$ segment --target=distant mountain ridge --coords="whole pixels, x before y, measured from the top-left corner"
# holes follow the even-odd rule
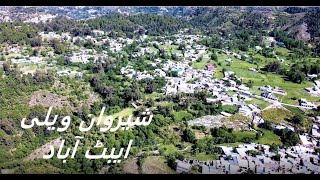
[[[254,28],[266,31],[271,31],[275,29],[285,31],[290,35],[306,42],[319,39],[320,35],[320,20],[319,15],[320,11],[318,7],[267,7],[269,6],[261,7],[252,6],[244,7],[233,6],[229,7],[221,6],[222,7],[209,6],[201,6],[197,7],[191,6],[183,6],[179,7],[175,6],[158,6],[144,7],[134,6],[124,7],[120,6],[96,7],[69,6],[63,7],[51,6],[53,7],[43,7],[0,7],[0,11],[7,12],[14,14],[19,12],[28,13],[32,13],[43,12],[63,16],[77,20],[89,19],[104,16],[112,12],[116,12],[125,15],[147,14],[173,16],[190,22],[192,26],[199,26],[204,28],[208,27],[208,32],[213,32],[213,29],[224,29],[228,31],[232,31],[237,29],[237,27],[246,28]]]

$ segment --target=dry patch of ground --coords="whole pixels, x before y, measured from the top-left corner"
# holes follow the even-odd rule
[[[246,131],[249,130],[249,125],[250,125],[252,120],[249,118],[245,116],[239,114],[235,114],[229,117],[225,117],[221,119],[221,121],[226,127],[241,131],[242,130]]]
[[[46,163],[45,164],[39,165],[32,165],[29,167],[23,167],[21,170],[23,171],[20,173],[25,174],[59,174],[63,173],[63,170],[53,166],[53,165]]]
[[[147,157],[143,165],[142,169],[142,173],[145,174],[173,174],[176,172],[169,167],[167,165],[164,158],[160,156],[150,156],[148,157]]]
[[[174,134],[175,135],[181,135],[181,133],[180,126],[176,125],[172,125],[174,126],[170,126],[170,128]]]
[[[25,160],[32,160],[40,158],[43,158],[43,155],[51,153],[50,152],[50,148],[51,144],[54,148],[59,148],[62,141],[61,137],[56,139],[49,142],[37,149],[26,158]]]
[[[196,139],[201,139],[205,137],[206,136],[205,133],[201,132],[197,130],[194,130]]]
[[[46,107],[50,107],[50,106],[58,108],[66,107],[70,107],[70,103],[67,98],[68,97],[61,97],[52,93],[40,91],[35,91],[31,96],[29,103],[30,106],[35,106],[40,105]]]
[[[139,168],[137,164],[137,159],[131,159],[129,160],[128,160],[125,164],[123,168],[123,172],[127,173],[128,174],[139,174],[139,169],[137,168]]]
[[[99,96],[92,92],[87,92],[88,96],[89,96],[87,102],[88,105],[94,105],[94,104],[99,98]]]
[[[1,171],[1,174],[13,174],[14,173],[14,169],[1,169],[0,173]]]

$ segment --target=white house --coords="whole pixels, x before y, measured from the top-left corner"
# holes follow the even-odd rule
[[[234,61],[230,58],[226,58],[228,59],[225,59],[225,63],[226,62],[230,63]]]
[[[178,160],[176,160],[177,165],[176,170],[177,173],[189,173],[191,169],[191,165],[189,163]]]
[[[320,128],[316,125],[314,124],[312,128],[312,136],[314,136],[318,138],[320,138]]]
[[[309,102],[305,99],[301,99],[300,102],[300,106],[302,106],[308,108],[313,109],[317,108],[315,105],[310,102]]]

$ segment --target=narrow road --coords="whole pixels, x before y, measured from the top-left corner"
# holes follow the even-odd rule
[[[264,100],[264,101],[274,104],[284,105],[298,108],[309,109],[309,110],[313,108],[311,108],[302,106],[289,104],[280,102],[278,101],[276,101],[269,99],[266,98],[258,95],[253,95],[253,97]]]

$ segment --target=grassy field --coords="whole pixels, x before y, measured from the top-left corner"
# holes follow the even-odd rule
[[[244,143],[237,142],[235,143],[228,143],[218,144],[215,146],[222,146],[233,147],[237,147],[241,144],[242,144]]]
[[[166,161],[163,157],[159,156],[148,156],[145,161],[142,167],[142,173],[145,174],[175,174],[176,172],[167,165]]]
[[[218,79],[222,79],[224,76],[221,70],[223,69],[219,68],[216,68],[216,73],[215,71],[214,77]]]
[[[282,143],[279,136],[278,136],[271,131],[263,129],[258,129],[261,130],[263,132],[263,136],[259,138],[260,139],[256,141],[256,143],[268,145],[276,144],[277,145],[282,145]]]
[[[283,109],[277,108],[279,109],[269,109],[262,111],[262,117],[263,119],[271,122],[277,124],[281,123],[290,124],[287,120],[287,119],[291,119],[289,118],[293,117],[293,113],[290,112],[284,109]]]
[[[237,60],[237,61],[233,62],[230,66],[225,66],[226,70],[233,71],[237,74],[236,75],[242,78],[244,82],[248,82],[250,79],[253,83],[253,88],[252,86],[251,90],[253,93],[257,93],[259,94],[258,88],[261,86],[269,85],[273,87],[279,87],[287,92],[287,96],[283,97],[282,102],[285,103],[293,104],[298,105],[298,101],[297,100],[293,100],[294,98],[299,99],[304,98],[312,102],[314,101],[318,101],[320,98],[318,97],[313,97],[309,96],[309,95],[305,89],[307,87],[313,87],[312,83],[308,81],[306,81],[301,84],[295,83],[288,81],[287,82],[283,76],[271,73],[264,74],[256,72],[249,72],[248,69],[250,67],[254,67],[254,65],[252,65],[246,62]]]
[[[146,93],[145,98],[148,99],[150,98],[154,100],[161,97],[163,97],[165,96],[161,93],[155,93],[155,92],[151,94],[147,94]]]
[[[116,121],[118,117],[120,117],[124,118],[130,116],[128,115],[133,115],[133,113],[135,109],[133,108],[126,108],[121,111],[117,113],[111,115]],[[102,120],[106,120],[106,119],[109,115],[107,114],[105,114],[102,116]],[[98,119],[99,115],[97,115],[97,117]]]
[[[150,48],[154,54],[155,53],[158,52],[158,49],[154,48],[156,47],[150,46]]]
[[[271,106],[271,104],[262,100],[256,98],[252,98],[252,100],[248,101],[245,102],[248,104],[254,104],[258,105],[261,109],[263,109],[269,106],[270,104]]]
[[[166,155],[170,155],[171,153],[171,155],[178,151],[176,147],[172,144],[168,145],[162,145],[158,148],[161,149],[165,150],[164,151],[163,155],[166,156]]]
[[[20,53],[11,53],[7,55],[4,55],[5,59],[9,59],[18,57],[22,57],[24,56]]]
[[[294,83],[286,80],[283,76],[277,74],[269,73],[264,74],[257,72],[252,72],[248,71],[248,68],[257,68],[257,65],[244,61],[236,59],[232,56],[230,56],[223,54],[218,54],[218,59],[221,65],[217,66],[218,72],[215,76],[220,79],[223,76],[220,74],[223,67],[227,70],[235,72],[238,77],[242,78],[244,83],[248,82],[249,80],[253,81],[253,86],[250,90],[254,93],[262,93],[257,89],[261,86],[268,85],[275,87],[279,87],[285,90],[288,94],[287,96],[283,97],[282,102],[292,104],[298,105],[298,101],[292,99],[299,99],[304,98],[312,102],[320,100],[320,97],[313,97],[309,96],[309,95],[305,89],[307,87],[313,87],[313,84],[311,82],[307,81],[301,84]],[[260,68],[264,67],[268,62],[274,61],[275,58],[267,58],[257,54],[253,57],[259,57],[262,61],[258,63]],[[276,50],[284,54],[290,53],[288,49],[278,47]],[[233,59],[233,62],[229,65],[224,61],[227,57]]]
[[[121,111],[112,115],[111,116],[115,118],[122,117],[128,117],[126,116],[132,115],[135,109],[133,108],[126,108]]]
[[[188,118],[192,118],[193,117],[192,114],[191,114],[186,111],[181,111],[175,112],[177,111],[173,112],[172,113],[173,117],[176,122],[182,121],[185,117],[187,121],[188,120],[192,120]]]
[[[204,153],[200,153],[198,154],[194,157],[192,157],[193,159],[201,161],[215,160],[219,158],[218,157],[217,155],[209,155],[203,152]]]
[[[242,132],[238,131],[234,131],[232,132],[235,136],[236,134],[236,141],[240,141],[244,138],[247,137],[252,138],[256,138],[256,132],[250,131],[246,131]]]
[[[179,47],[176,45],[160,45],[160,48],[164,48],[166,51],[167,52],[171,52],[169,51],[173,52],[171,53],[182,54],[182,51],[177,49]]]
[[[176,104],[173,102],[155,102],[155,105],[158,105],[162,107],[171,107]]]
[[[291,51],[286,48],[281,47],[277,46],[275,48],[276,53],[280,53],[278,56],[283,59],[285,60],[287,55],[288,55],[292,53],[292,51]]]
[[[209,63],[213,65],[215,67],[214,63],[213,62],[213,61],[208,58],[203,58],[202,61],[198,62],[196,61],[192,62],[192,67],[195,69],[205,69],[207,64],[208,64],[208,60],[209,62]]]
[[[304,88],[309,87],[313,87],[313,85],[311,82],[307,81],[301,84],[294,83],[287,81],[286,81],[281,77],[278,75],[273,74],[269,74],[267,79],[259,81],[253,79],[254,83],[254,85],[252,88],[252,92],[255,93],[262,92],[258,90],[259,87],[263,85],[270,85],[274,87],[277,86],[286,91],[288,95],[284,97],[280,95],[281,98],[283,103],[298,105],[298,100],[302,98],[304,98],[311,102],[318,101],[320,100],[320,98],[318,97],[314,97],[310,96]]]

